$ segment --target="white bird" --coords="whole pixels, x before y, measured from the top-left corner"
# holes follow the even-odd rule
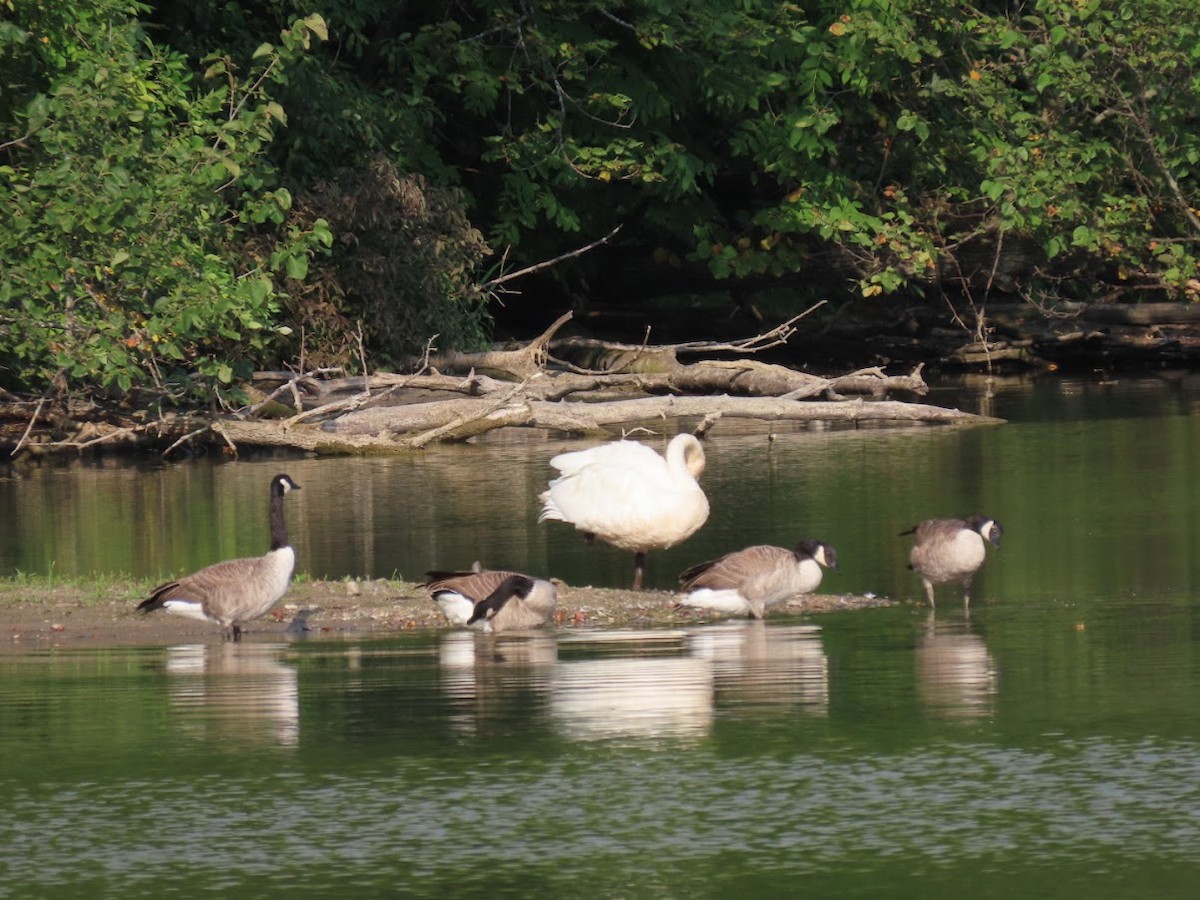
[[[823,566],[837,572],[838,565],[836,551],[826,543],[811,539],[800,542],[794,550],[765,545],[753,546],[692,567],[678,577],[686,594],[678,601],[680,606],[710,609],[732,615],[745,615],[757,619],[763,618],[767,609],[794,596],[814,591],[821,583]]]
[[[931,609],[935,606],[934,585],[955,582],[963,586],[964,607],[969,607],[971,581],[986,560],[985,538],[999,548],[1002,532],[1001,524],[986,516],[978,515],[967,518],[937,518],[924,521],[901,535],[915,534],[914,544],[910,552],[910,567],[921,577]]]
[[[288,590],[295,563],[295,552],[288,542],[282,499],[290,490],[298,490],[299,486],[286,474],[279,474],[272,479],[270,486],[269,520],[271,539],[270,550],[263,556],[222,561],[182,578],[158,586],[136,609],[145,614],[161,609],[169,613],[220,624],[225,640],[241,640],[241,626],[266,614]]]
[[[643,443],[623,440],[557,455],[549,462],[560,474],[540,496],[543,506],[539,521],[554,520],[569,522],[590,541],[597,537],[613,546],[636,553],[633,590],[641,589],[647,551],[672,547],[684,541],[703,525],[709,514],[709,503],[697,480],[706,465],[702,444],[691,434],[678,434],[668,443],[665,458]]]
[[[539,627],[553,620],[557,604],[557,588],[549,581],[508,571],[480,569],[478,563],[471,571],[429,572],[424,586],[452,625],[480,626],[485,631],[501,631]]]

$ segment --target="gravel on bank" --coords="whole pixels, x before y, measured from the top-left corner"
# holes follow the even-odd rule
[[[137,596],[115,584],[108,589],[82,589],[77,586],[7,584],[0,587],[0,651],[24,648],[167,644],[182,641],[220,640],[218,628],[206,623],[161,613],[143,615],[136,612]],[[273,612],[243,629],[247,639],[277,640],[298,634],[310,638],[335,638],[426,630],[443,630],[450,627],[420,584],[378,580],[374,581],[305,581],[295,584]],[[558,582],[559,597],[556,627],[566,629],[589,628],[646,628],[674,626],[724,618],[704,611],[675,608],[676,593],[572,586]],[[778,616],[895,605],[895,600],[872,596],[816,594],[800,596],[771,612]]]

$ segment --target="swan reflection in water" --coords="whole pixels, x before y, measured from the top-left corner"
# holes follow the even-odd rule
[[[828,666],[818,627],[745,620],[676,630],[578,632],[557,636],[543,632],[507,635],[489,635],[460,631],[446,632],[439,644],[441,693],[455,706],[454,720],[461,729],[475,734],[483,721],[548,714],[551,727],[572,739],[701,739],[710,733],[718,707],[725,715],[784,705],[812,715],[827,716],[829,699]]]
[[[550,692],[551,673],[559,655],[554,635],[541,631],[490,634],[471,630],[455,630],[443,634],[438,646],[440,691],[451,704],[449,719],[453,729],[475,735],[483,722],[511,720],[520,708],[538,715],[544,709],[544,699]]]
[[[800,712],[822,717],[828,715],[829,695],[828,661],[821,638],[821,628],[814,625],[768,625],[764,620],[738,620],[696,628],[689,635],[689,646],[694,655],[709,661],[713,667],[717,703],[738,712],[785,705],[797,707]]]
[[[558,728],[568,737],[578,740],[617,738],[652,739],[692,739],[707,736],[713,719],[713,671],[709,661],[685,654],[685,634],[681,632],[618,631],[574,636],[563,645],[588,657],[561,661],[554,674],[551,697],[551,713]]]
[[[969,622],[957,619],[937,621],[935,614],[931,612],[918,639],[915,652],[918,677],[918,693],[928,712],[938,716],[972,718],[992,714],[998,679],[996,665],[983,640],[972,632]]]
[[[291,748],[299,743],[300,729],[298,679],[296,669],[279,660],[284,645],[222,642],[168,646],[165,667],[170,677],[168,691],[171,704],[182,713],[181,721],[185,730],[211,741],[264,742]]]

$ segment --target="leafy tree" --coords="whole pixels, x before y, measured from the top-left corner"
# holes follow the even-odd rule
[[[118,388],[200,372],[208,383],[227,384],[252,363],[292,353],[349,364],[359,348],[396,361],[439,332],[445,345],[479,344],[488,327],[487,278],[479,269],[491,246],[511,265],[542,261],[624,225],[619,244],[559,266],[562,287],[592,284],[629,298],[655,291],[787,291],[793,304],[807,292],[838,297],[930,294],[982,301],[998,290],[1029,297],[1195,297],[1199,292],[1197,186],[1200,26],[1183,0],[982,0],[978,2],[711,0],[464,0],[452,4],[328,3],[316,18],[302,1],[142,5],[132,0],[51,5],[0,0],[15,15],[0,26],[0,112],[5,214],[15,224],[0,235],[3,373],[11,384],[96,382]]]
[[[324,28],[319,16],[301,20],[283,33],[281,45],[262,44],[240,73],[228,58],[214,58],[199,85],[180,55],[151,43],[133,17],[145,9],[134,2],[63,5],[47,16],[41,3],[17,6],[14,26],[3,31],[6,77],[12,87],[19,57],[37,62],[23,88],[25,103],[15,114],[19,135],[4,146],[10,163],[0,167],[6,229],[0,230],[0,322],[0,376],[11,384],[69,390],[89,385],[124,391],[144,382],[177,392],[209,384],[228,386],[271,348],[279,302],[277,278],[300,274],[297,262],[331,238],[323,222],[304,232],[280,228],[292,198],[278,187],[263,150],[286,115],[267,89]],[[267,254],[241,259],[236,250],[253,229],[273,231]]]

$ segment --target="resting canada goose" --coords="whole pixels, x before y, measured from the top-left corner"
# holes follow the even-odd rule
[[[477,562],[471,571],[440,572],[436,571],[426,573],[426,589],[452,625],[473,625],[480,622],[484,629],[497,631],[538,627],[552,620],[557,605],[557,589],[551,582],[509,571],[483,570]],[[481,603],[490,602],[481,615],[476,615]],[[498,595],[503,587],[505,592],[502,600]],[[487,609],[495,609],[489,617]]]
[[[986,516],[978,515],[967,518],[937,518],[924,521],[901,535],[915,534],[914,543],[910,553],[910,568],[920,574],[931,608],[935,607],[934,585],[955,582],[961,583],[963,587],[964,608],[969,606],[971,581],[986,559],[984,538],[999,548],[1002,532],[1001,524]]]
[[[706,522],[710,510],[707,499],[697,480],[706,463],[701,443],[691,434],[678,434],[669,442],[665,458],[643,443],[623,440],[555,456],[549,464],[561,473],[540,496],[543,506],[539,521],[554,520],[569,522],[590,541],[596,537],[616,547],[635,552],[634,590],[641,590],[647,550],[671,548],[689,537]]]
[[[283,507],[283,495],[300,487],[286,474],[279,474],[271,480],[269,514],[271,541],[270,550],[264,556],[223,561],[180,579],[160,585],[137,608],[142,614],[162,609],[169,613],[221,624],[223,638],[240,641],[242,625],[267,613],[286,592],[294,569],[295,551],[288,543]]]
[[[767,609],[793,596],[811,592],[821,584],[823,566],[837,571],[837,555],[833,547],[820,541],[809,539],[800,542],[794,550],[764,545],[750,547],[688,569],[678,577],[686,594],[678,603],[682,606],[704,608],[734,615],[746,615],[755,619],[763,618]]]

